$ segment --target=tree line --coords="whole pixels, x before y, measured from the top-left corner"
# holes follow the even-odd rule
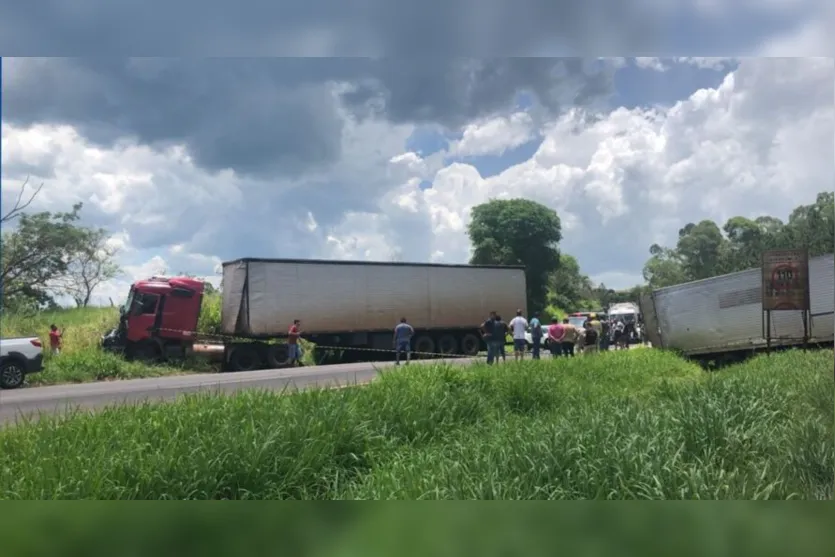
[[[680,230],[675,247],[651,246],[649,258],[643,268],[645,284],[622,290],[613,290],[602,284],[594,284],[581,270],[576,258],[559,250],[562,238],[561,221],[556,211],[529,199],[492,200],[473,208],[467,231],[472,245],[470,264],[522,265],[526,268],[528,311],[559,310],[567,312],[602,309],[613,303],[637,300],[643,291],[757,267],[764,249],[807,247],[811,256],[835,252],[835,194],[825,192],[818,195],[815,204],[796,206],[785,223],[776,217],[762,216],[752,219],[739,216],[731,218],[722,227],[710,219],[687,224]],[[26,199],[28,180],[23,186],[12,209],[0,217],[3,226],[0,286],[3,311],[18,311],[57,306],[57,297],[70,297],[80,308],[89,305],[96,287],[122,274],[116,262],[117,250],[108,243],[109,236],[104,229],[81,226],[79,222],[82,203],[75,204],[70,211],[27,213],[26,209],[41,191],[42,185],[33,189]]]
[[[72,299],[79,308],[90,304],[95,290],[99,285],[118,276],[121,271],[115,260],[118,250],[108,243],[109,235],[104,229],[81,226],[79,222],[82,203],[76,203],[69,212],[39,212],[30,214],[25,211],[40,193],[43,185],[29,189],[28,179],[23,184],[13,208],[0,216],[0,223],[3,227],[0,260],[0,282],[2,311],[17,312],[58,307],[58,298],[65,296]]]
[[[813,204],[796,206],[786,222],[771,216],[761,216],[754,219],[738,216],[730,218],[721,227],[713,220],[703,220],[697,223],[689,223],[679,230],[675,247],[665,247],[657,245],[650,246],[650,256],[643,269],[643,277],[650,288],[659,288],[744,270],[761,266],[762,251],[773,249],[807,248],[811,257],[835,252],[835,195],[831,192],[821,192]]]
[[[529,313],[551,308],[569,312],[602,309],[613,303],[631,301],[636,302],[644,291],[758,267],[762,252],[769,249],[808,248],[811,257],[835,251],[835,195],[829,191],[818,194],[815,204],[797,206],[791,213],[787,222],[771,216],[761,216],[753,219],[739,216],[731,218],[721,227],[711,219],[689,224],[680,229],[675,247],[650,246],[650,256],[643,269],[644,284],[623,290],[608,289],[604,284],[593,284],[589,277],[582,273],[575,257],[560,252],[559,243],[562,238],[561,222],[556,211],[528,199],[491,200],[472,209],[468,234],[473,247],[470,264],[522,265],[526,267]]]

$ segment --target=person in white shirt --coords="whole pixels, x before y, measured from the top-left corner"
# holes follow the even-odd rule
[[[526,338],[526,334],[528,327],[528,321],[523,317],[521,309],[516,311],[516,317],[513,318],[509,324],[512,331],[514,344],[514,356],[516,360],[520,360],[524,358],[527,343]]]

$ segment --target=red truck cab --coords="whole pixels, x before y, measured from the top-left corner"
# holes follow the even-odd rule
[[[135,282],[130,289],[127,301],[120,309],[120,325],[102,338],[102,347],[109,350],[124,352],[127,357],[150,360],[184,355],[191,350],[200,312],[205,285],[201,280],[188,277],[155,277]]]

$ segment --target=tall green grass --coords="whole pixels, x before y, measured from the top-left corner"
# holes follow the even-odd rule
[[[44,345],[44,369],[40,372],[27,376],[27,384],[32,386],[161,376],[213,370],[214,366],[197,358],[169,365],[151,365],[139,362],[129,362],[119,355],[103,352],[99,349],[101,336],[118,324],[119,312],[116,307],[89,307],[40,312],[29,314],[3,314],[0,318],[0,333],[3,337],[26,336],[38,336]],[[201,311],[201,325],[211,332],[215,322],[219,324],[220,302],[208,295],[204,300],[205,316]],[[63,348],[60,355],[54,357],[49,349],[49,326],[55,324],[64,331]]]
[[[833,496],[833,352],[791,352],[760,358],[713,375],[664,351],[640,350],[583,357],[487,367],[414,366],[386,373],[366,388],[308,391],[291,396],[253,391],[230,396],[193,395],[171,404],[122,407],[62,419],[46,418],[0,431],[0,497],[19,499],[63,498],[130,499],[601,499],[820,499]]]

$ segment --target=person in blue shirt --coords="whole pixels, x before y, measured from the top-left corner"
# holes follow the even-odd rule
[[[396,365],[400,365],[400,357],[402,353],[406,353],[406,363],[409,363],[411,355],[411,340],[414,335],[414,330],[412,326],[408,324],[406,318],[402,317],[399,324],[394,328],[394,342],[396,354]]]
[[[529,324],[531,332],[532,344],[532,359],[540,359],[541,341],[542,341],[543,333],[541,322],[539,318],[539,312],[535,312]]]

